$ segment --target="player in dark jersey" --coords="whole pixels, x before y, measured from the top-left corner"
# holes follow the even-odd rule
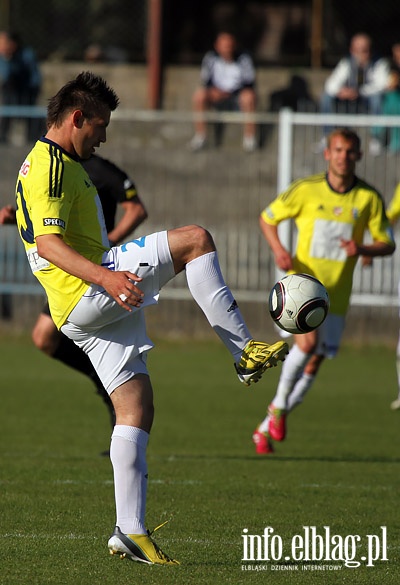
[[[137,228],[147,217],[147,212],[137,192],[135,185],[126,173],[110,161],[94,154],[90,159],[81,162],[96,187],[102,204],[110,245],[115,245],[121,242]],[[47,302],[33,327],[32,338],[36,347],[51,357],[59,360],[65,364],[88,376],[95,384],[97,392],[102,398],[108,408],[112,429],[115,424],[115,415],[111,400],[96,373],[88,356],[70,339],[57,329],[50,315],[49,307]],[[123,214],[117,223],[116,218],[118,206],[122,208]]]

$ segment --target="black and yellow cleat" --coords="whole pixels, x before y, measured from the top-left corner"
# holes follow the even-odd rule
[[[287,342],[279,341],[271,345],[263,342],[258,342],[251,339],[243,350],[239,363],[235,367],[239,380],[247,386],[254,382],[258,382],[264,372],[268,368],[276,366],[280,360],[283,362],[289,350]]]
[[[172,559],[162,551],[152,539],[150,534],[123,534],[117,525],[114,531],[108,542],[108,547],[111,555],[118,555],[122,559],[127,558],[131,560],[148,564],[171,565],[179,565],[180,563],[176,560]]]

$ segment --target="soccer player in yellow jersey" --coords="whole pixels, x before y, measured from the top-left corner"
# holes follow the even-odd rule
[[[253,340],[232,294],[223,279],[213,239],[208,231],[195,224],[160,232],[129,241],[120,246],[110,246],[97,191],[80,161],[89,158],[105,139],[111,113],[118,105],[118,97],[103,79],[87,71],[65,85],[49,100],[47,116],[47,135],[37,142],[21,166],[16,187],[17,223],[32,271],[46,289],[51,315],[57,327],[87,353],[112,401],[117,420],[111,438],[110,456],[113,468],[116,511],[116,527],[107,544],[111,553],[149,564],[178,564],[159,549],[145,527],[147,476],[146,449],[153,420],[153,392],[146,364],[146,355],[153,345],[146,332],[143,308],[157,302],[161,288],[180,271],[185,271],[190,292],[231,354],[240,381],[247,385],[258,381],[268,367],[274,366],[286,356],[288,348],[285,342],[279,341],[271,345]]]
[[[311,386],[325,357],[333,358],[338,350],[351,294],[353,272],[359,255],[371,257],[392,254],[395,248],[391,227],[385,213],[383,200],[377,190],[355,175],[356,163],[361,159],[360,140],[356,133],[348,129],[336,129],[329,135],[324,155],[328,165],[327,172],[295,181],[291,186],[262,211],[260,218],[260,227],[273,253],[276,265],[283,271],[306,273],[314,276],[324,284],[328,291],[330,299],[330,312],[320,328],[312,332],[294,336],[294,343],[283,366],[276,394],[268,408],[268,414],[252,435],[258,453],[265,454],[273,451],[272,439],[280,442],[285,438],[287,413],[300,403]],[[296,251],[292,254],[282,243],[278,231],[279,222],[293,218],[298,231]],[[370,232],[373,243],[364,245],[363,240],[365,230]]]
[[[400,182],[396,188],[393,196],[388,206],[387,211],[387,216],[392,225],[396,224],[400,216]],[[390,406],[392,410],[400,410],[400,334],[399,334],[396,352],[396,364],[398,383],[398,394],[396,399],[392,401]],[[400,283],[399,285],[399,296],[400,294]]]
[[[97,155],[93,155],[88,159],[82,159],[81,163],[96,187],[102,207],[110,245],[120,244],[129,237],[133,238],[133,232],[147,217],[147,211],[138,193],[135,185],[126,172],[110,161]],[[32,330],[32,339],[36,347],[50,357],[56,359],[89,377],[95,385],[97,393],[103,400],[108,409],[112,429],[115,424],[115,412],[109,394],[104,388],[87,354],[83,351],[69,338],[60,332],[55,326],[50,314],[48,303],[46,302]],[[15,209],[10,204],[0,209],[0,224],[16,224]],[[122,210],[117,219],[117,206]],[[108,451],[102,451],[102,455],[109,455]]]

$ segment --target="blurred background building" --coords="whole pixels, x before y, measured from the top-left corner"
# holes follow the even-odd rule
[[[211,45],[217,31],[228,27],[236,32],[259,65],[319,66],[332,67],[347,49],[349,39],[354,32],[365,31],[372,35],[377,50],[383,54],[389,54],[391,45],[398,37],[398,17],[400,10],[396,0],[377,2],[373,0],[296,0],[289,1],[249,0],[90,0],[83,2],[79,0],[37,0],[30,2],[23,0],[0,0],[0,26],[18,31],[26,43],[34,47],[40,60],[81,60],[87,47],[96,46],[101,49],[95,59],[104,58],[116,62],[145,63],[149,29],[158,18],[164,64],[197,64]]]

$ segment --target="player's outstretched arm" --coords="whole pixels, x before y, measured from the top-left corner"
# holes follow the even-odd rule
[[[47,260],[60,268],[66,272],[83,280],[103,287],[114,299],[120,306],[130,312],[131,310],[130,305],[135,306],[140,306],[143,301],[143,292],[131,281],[140,282],[142,279],[133,273],[126,271],[112,271],[104,267],[94,263],[82,256],[64,242],[61,236],[54,234],[40,235],[36,239],[37,248],[39,256]],[[122,295],[125,300],[121,300]]]
[[[292,259],[291,255],[282,244],[279,237],[278,230],[278,226],[269,224],[266,223],[261,216],[259,221],[261,230],[272,251],[274,255],[275,263],[277,267],[284,271],[292,270],[293,266]]]
[[[389,244],[385,242],[375,241],[371,244],[365,244],[359,245],[353,240],[349,240],[341,239],[340,243],[340,247],[344,249],[349,257],[361,255],[361,256],[366,257],[384,256],[389,255],[393,253],[395,249],[395,245]]]
[[[143,204],[137,195],[133,200],[120,202],[120,204],[123,209],[123,215],[117,224],[111,232],[109,232],[108,237],[111,245],[116,245],[123,241],[128,236],[147,218],[148,214]]]

